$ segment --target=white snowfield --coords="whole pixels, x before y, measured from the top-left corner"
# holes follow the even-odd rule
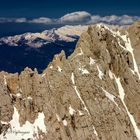
[[[85,25],[81,26],[83,25],[72,26],[66,25],[67,26],[62,26],[64,27],[59,28],[55,31],[56,33],[57,34],[63,36],[68,36],[66,35],[73,36],[75,35],[80,36],[83,32],[87,31],[88,27],[89,26],[83,26]]]
[[[5,136],[3,132],[0,136],[0,140],[19,140],[23,139],[27,140],[29,138],[33,140],[35,140],[39,137],[38,132],[38,130],[40,130],[44,133],[47,133],[45,123],[44,125],[44,120],[45,118],[44,113],[40,113],[39,112],[38,117],[32,125],[30,122],[26,121],[26,123],[22,126],[20,126],[19,119],[19,114],[16,108],[14,106],[14,113],[12,119],[9,123],[7,122],[0,122],[3,124],[10,124],[11,126],[7,131],[6,135]]]

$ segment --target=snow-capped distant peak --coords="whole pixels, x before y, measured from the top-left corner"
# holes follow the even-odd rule
[[[73,36],[74,35],[78,35],[79,36],[88,29],[88,26],[76,25],[78,26],[72,26],[66,25],[66,26],[59,28],[55,31],[57,34],[66,36],[69,35]]]
[[[17,35],[8,37],[4,37],[0,39],[0,45],[7,44],[5,45],[13,46],[17,46],[26,45],[37,48],[42,46],[48,43],[53,42],[63,41],[66,42],[72,42],[76,41],[76,37],[80,38],[79,37],[83,32],[87,30],[88,26],[76,25],[78,26],[64,26],[58,29],[54,28],[50,30],[46,30],[40,33],[26,33],[21,35]]]

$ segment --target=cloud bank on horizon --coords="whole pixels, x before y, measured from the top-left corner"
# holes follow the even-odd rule
[[[125,15],[119,16],[115,15],[107,16],[93,15],[85,11],[79,11],[77,12],[69,13],[57,19],[45,17],[41,17],[33,19],[21,18],[7,18],[1,17],[0,19],[0,23],[27,23],[44,24],[48,25],[53,24],[69,24],[73,25],[78,24],[90,24],[103,23],[117,25],[127,25],[131,24],[135,21],[140,19],[140,17],[138,16],[133,16]]]

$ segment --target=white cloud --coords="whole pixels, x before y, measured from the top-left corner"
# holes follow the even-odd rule
[[[0,19],[0,23],[12,23],[13,22],[18,23],[27,22],[27,19],[25,18],[7,18],[1,17]]]
[[[54,21],[52,19],[45,17],[41,17],[39,18],[33,19],[28,22],[35,23],[39,23],[46,24],[50,24]]]
[[[140,19],[140,17],[138,17],[134,16],[134,17],[126,15],[123,15],[120,19],[119,23],[121,24],[119,25],[130,24],[131,24],[136,20]]]
[[[27,22],[27,19],[25,18],[18,18],[13,21],[17,23],[22,23]]]
[[[89,23],[99,23],[101,21],[101,17],[98,15],[94,15],[96,16],[91,16],[91,21],[90,19]]]
[[[140,17],[136,16],[132,16],[124,15],[120,16],[112,15],[108,16],[92,15],[89,13],[84,11],[81,11],[77,12],[69,13],[57,19],[50,18],[46,17],[41,17],[32,19],[22,18],[7,18],[1,17],[0,19],[0,23],[28,23],[45,24],[73,24],[71,25],[78,24],[94,24],[102,22],[103,23],[119,25],[126,25],[131,24],[135,21],[139,19],[140,19]]]
[[[130,16],[126,15],[118,16],[114,15],[101,17],[102,16],[95,16],[93,15],[90,22],[88,23],[100,23],[100,22],[109,24],[122,25],[127,25],[131,24],[135,21],[139,19],[140,19],[140,17],[136,16]]]
[[[87,12],[83,11],[79,11],[79,12],[70,13],[65,15],[59,19],[60,23],[83,23],[87,22],[91,20],[91,14]]]
[[[12,18],[7,18],[1,17],[0,19],[0,23],[13,22],[15,20]]]
[[[113,15],[109,16],[101,17],[101,21],[104,22],[113,23],[113,22],[118,20],[119,17],[115,15]]]

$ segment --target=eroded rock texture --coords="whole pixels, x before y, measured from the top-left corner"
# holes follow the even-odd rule
[[[83,33],[73,54],[67,59],[66,58],[64,52],[55,56],[53,61],[49,65],[47,69],[42,74],[38,74],[37,70],[32,71],[31,69],[27,68],[20,74],[10,74],[3,72],[0,73],[0,100],[1,98],[0,107],[0,117],[1,121],[0,126],[0,139],[16,140],[25,139],[54,140],[140,140],[140,76],[137,65],[138,61],[138,53],[135,61],[135,56],[131,47],[134,46],[135,52],[139,51],[139,43],[134,39],[137,39],[140,43],[139,32],[139,27],[135,24],[129,28],[129,35],[126,31],[125,34],[118,31],[113,31],[103,25],[90,26],[87,32]],[[10,122],[15,118],[20,120],[18,124]],[[23,135],[20,132],[15,135],[14,131],[29,132]],[[135,34],[135,38],[133,30],[138,30]],[[38,119],[40,123],[36,123]],[[44,124],[40,125],[43,121]]]

